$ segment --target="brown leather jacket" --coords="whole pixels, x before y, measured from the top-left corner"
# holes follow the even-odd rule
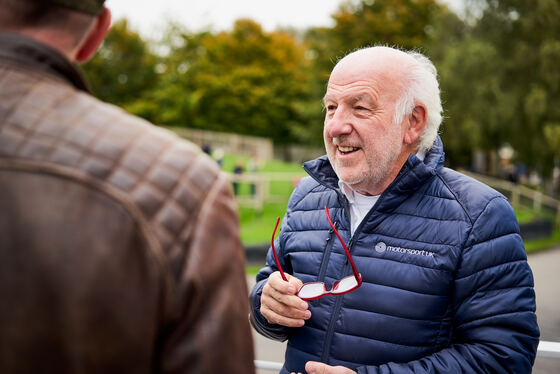
[[[230,186],[214,162],[192,144],[106,103],[102,103],[84,91],[85,84],[69,62],[47,46],[15,34],[0,33],[0,373],[253,373],[253,344],[248,318],[248,293],[244,271],[244,256],[238,235],[238,221]]]

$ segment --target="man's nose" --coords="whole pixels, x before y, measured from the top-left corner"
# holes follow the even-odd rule
[[[350,114],[348,111],[340,107],[336,109],[336,110],[333,116],[329,118],[327,115],[325,122],[326,129],[330,137],[335,138],[339,137],[343,135],[347,135],[351,133],[353,129]]]

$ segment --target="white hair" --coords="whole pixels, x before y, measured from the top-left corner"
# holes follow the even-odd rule
[[[442,107],[439,86],[437,79],[437,70],[431,61],[425,56],[420,53],[413,51],[403,51],[408,55],[414,59],[417,63],[410,65],[404,78],[405,90],[403,94],[395,104],[394,123],[399,125],[406,115],[410,115],[414,108],[416,101],[424,104],[427,110],[427,119],[425,127],[419,138],[418,148],[417,152],[424,151],[431,149],[438,135],[439,127],[442,121]]]

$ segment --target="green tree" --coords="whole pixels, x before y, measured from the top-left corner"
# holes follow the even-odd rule
[[[479,0],[471,4],[482,10],[482,14],[474,29],[475,37],[482,39],[494,46],[497,52],[496,64],[501,70],[500,88],[503,92],[507,92],[510,98],[507,102],[507,121],[502,121],[504,140],[511,144],[517,153],[518,160],[537,170],[546,177],[551,174],[555,157],[558,158],[558,125],[560,121],[560,109],[557,104],[560,98],[560,70],[558,63],[560,56],[560,3],[556,0],[537,0],[531,1],[515,0],[485,1]],[[504,105],[500,105],[499,110],[504,111]]]
[[[513,115],[510,109],[514,99],[509,91],[503,89],[503,70],[499,64],[500,58],[499,53],[493,45],[487,42],[467,37],[456,45],[449,48],[439,65],[439,71],[445,107],[445,119],[442,128],[442,137],[448,151],[448,159],[453,166],[469,166],[472,151],[477,149],[489,152],[497,150],[508,138],[508,129],[503,123],[511,123]]]
[[[337,53],[345,53],[355,49],[376,44],[383,44],[410,49],[422,47],[428,38],[429,27],[432,23],[434,16],[442,6],[434,0],[355,0],[344,2],[339,9],[333,16],[336,24],[332,31],[333,37],[333,45]]]
[[[270,137],[277,143],[304,142],[305,129],[307,122],[304,104],[307,100],[308,80],[305,67],[304,48],[290,33],[278,31],[269,33],[263,31],[260,25],[250,20],[238,20],[231,32],[190,34],[184,31],[180,35],[180,42],[170,47],[171,51],[166,60],[167,71],[158,89],[152,97],[157,104],[161,123]]]
[[[143,40],[139,34],[131,30],[126,19],[121,19],[114,24],[97,54],[88,62],[82,66],[90,84],[94,95],[105,101],[121,106],[131,106],[154,88],[158,80],[158,74],[154,71],[159,59],[150,51],[147,42]]]

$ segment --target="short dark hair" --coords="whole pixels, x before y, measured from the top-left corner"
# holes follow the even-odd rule
[[[75,35],[78,41],[84,35],[95,16],[73,10],[63,6],[55,5],[47,1],[37,0],[0,0],[0,30],[18,31],[19,29],[31,27],[36,28],[57,28],[66,30]]]

